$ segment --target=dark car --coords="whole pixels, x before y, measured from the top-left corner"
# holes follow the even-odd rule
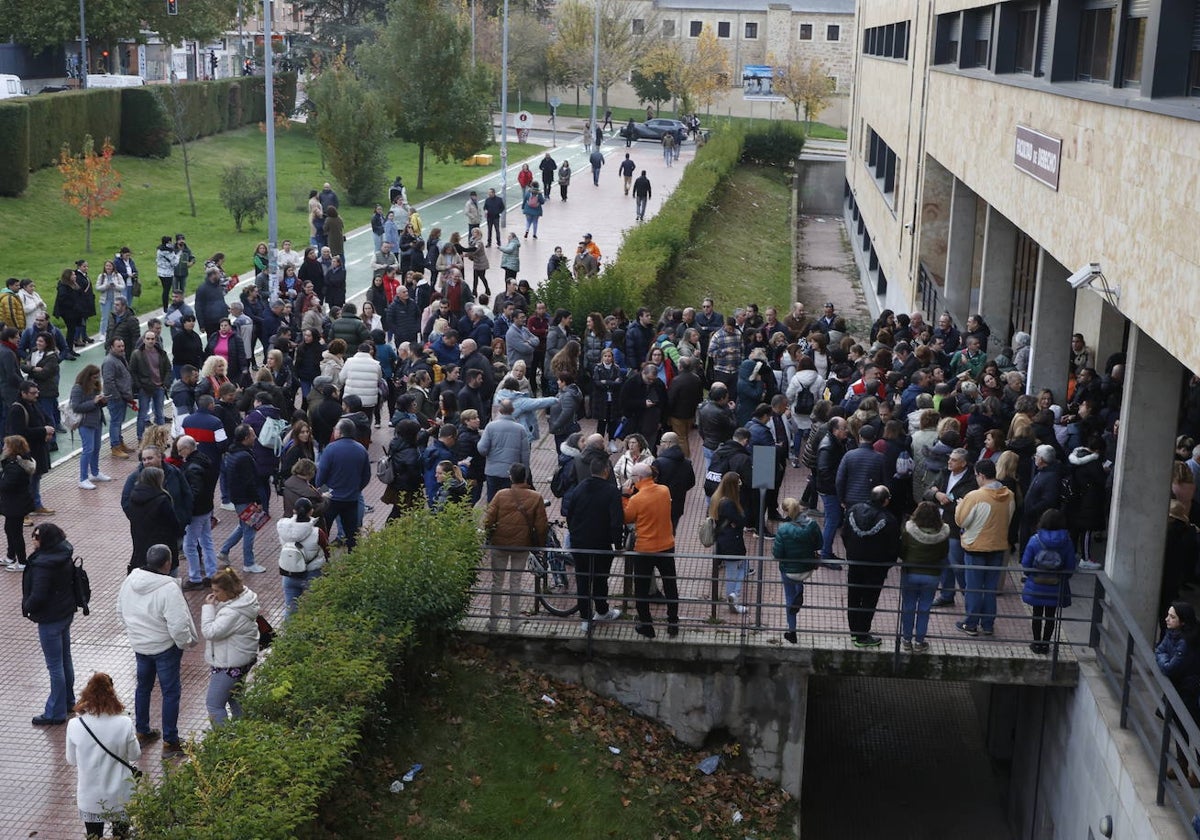
[[[674,119],[657,118],[633,124],[634,140],[649,140],[660,141],[665,133],[670,132],[675,133],[682,131],[686,134],[687,130],[683,122]],[[626,137],[629,130],[629,125],[622,127],[619,133],[622,138]]]

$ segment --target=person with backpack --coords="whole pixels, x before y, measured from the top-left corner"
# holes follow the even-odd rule
[[[285,607],[285,620],[296,612],[299,598],[309,589],[312,580],[320,576],[329,555],[327,535],[313,515],[314,509],[312,501],[307,498],[300,498],[295,503],[292,516],[278,520],[276,526],[281,546],[279,563]]]
[[[418,446],[419,425],[415,420],[403,419],[396,424],[394,436],[388,447],[386,459],[390,472],[390,481],[385,481],[387,487],[381,501],[393,505],[387,520],[399,518],[407,511],[419,507],[423,501],[424,479],[421,452]]]
[[[65,723],[75,696],[70,629],[78,605],[74,587],[73,547],[60,527],[50,523],[40,523],[32,532],[34,550],[28,558],[22,578],[22,614],[38,625],[38,635],[49,677],[50,691],[42,713],[32,718],[33,726],[55,726]]]
[[[819,555],[823,541],[821,529],[797,499],[790,497],[781,500],[780,508],[786,519],[777,529],[773,545],[773,557],[778,561],[783,586],[788,630],[783,635],[785,640],[791,644],[797,644],[796,618],[804,600],[804,583],[820,565]]]
[[[748,570],[748,564],[745,558],[747,552],[744,533],[748,521],[742,503],[742,480],[737,472],[730,471],[723,474],[709,504],[708,515],[715,524],[715,555],[722,556],[725,570],[725,598],[728,603],[730,612],[738,615],[747,613],[747,607],[739,602],[742,585]],[[729,559],[734,556],[741,559]]]
[[[543,213],[544,198],[538,185],[535,181],[524,193],[522,204],[522,212],[525,217],[525,227],[524,238],[528,238],[532,228],[534,240],[538,239],[538,224]]]
[[[825,388],[825,380],[816,370],[812,358],[802,354],[796,362],[796,372],[788,383],[785,392],[797,430],[793,444],[791,462],[793,467],[799,467],[799,457],[813,424],[811,415],[818,401],[822,399]]]
[[[270,500],[272,493],[272,479],[279,473],[279,457],[283,447],[283,439],[287,430],[287,425],[268,393],[259,391],[255,396],[254,409],[245,416],[244,422],[252,428],[255,433],[255,439],[251,451],[254,461],[256,480],[260,502],[264,511],[269,512]]]
[[[1076,567],[1077,559],[1073,543],[1064,514],[1055,508],[1044,511],[1037,523],[1037,529],[1026,545],[1020,564],[1026,570],[1021,599],[1033,610],[1032,625],[1033,641],[1029,646],[1034,653],[1045,654],[1049,652],[1057,611],[1071,605],[1070,577]]]

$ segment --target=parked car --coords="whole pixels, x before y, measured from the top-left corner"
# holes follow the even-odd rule
[[[682,131],[686,134],[687,129],[681,121],[673,119],[661,118],[655,118],[644,122],[635,122],[633,128],[635,140],[649,140],[660,141],[665,133]],[[622,138],[627,136],[629,129],[627,124],[621,128],[619,133]]]
[[[119,88],[145,85],[145,81],[142,77],[135,75],[105,74],[89,74],[87,80],[87,88]]]
[[[21,97],[26,95],[21,80],[18,76],[10,74],[0,74],[0,99]]]

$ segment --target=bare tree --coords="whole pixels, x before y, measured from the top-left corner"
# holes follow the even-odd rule
[[[171,131],[179,145],[183,160],[185,181],[191,215],[195,218],[197,214],[190,173],[189,143],[199,137],[200,119],[188,119],[185,96],[178,81],[173,83],[154,87],[155,94],[160,100],[167,115]]]

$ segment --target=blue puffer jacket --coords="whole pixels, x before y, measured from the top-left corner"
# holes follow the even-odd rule
[[[1021,598],[1028,605],[1046,607],[1065,607],[1071,604],[1070,578],[1077,561],[1073,542],[1067,530],[1040,530],[1028,541],[1020,564],[1027,570]],[[1035,561],[1040,553],[1046,550],[1056,552],[1062,557],[1062,569],[1060,574],[1049,573],[1039,568]]]

